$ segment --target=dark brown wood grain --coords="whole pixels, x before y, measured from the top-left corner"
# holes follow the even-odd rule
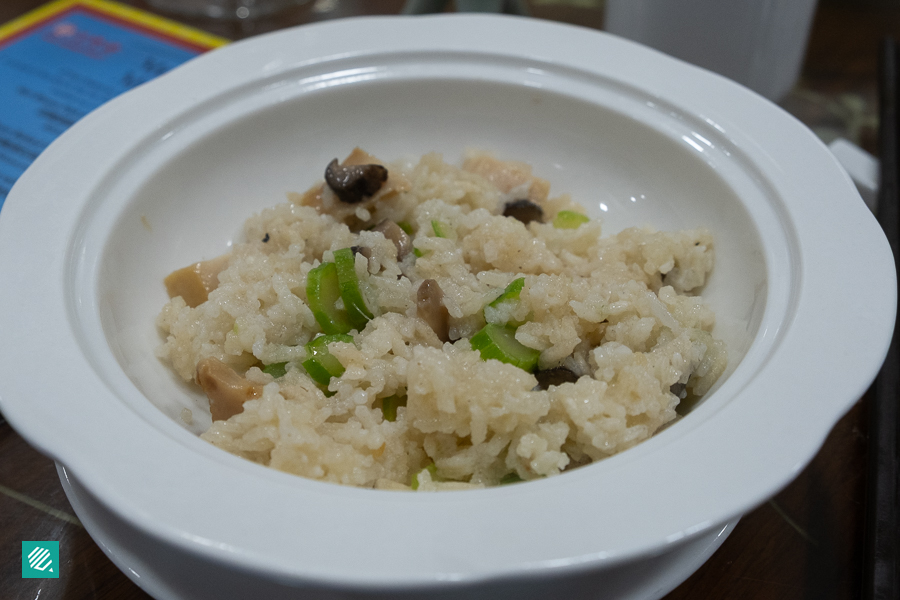
[[[812,463],[786,488],[772,499],[744,517],[734,531],[710,561],[676,590],[667,596],[666,600],[681,600],[701,598],[739,600],[801,599],[838,600],[859,598],[861,589],[866,440],[864,428],[867,398],[855,406],[837,425]]]
[[[869,400],[866,396],[838,423],[813,461],[780,493],[745,516],[725,543],[703,567],[668,596],[665,600],[853,600],[861,597],[866,466],[866,412]],[[114,566],[75,519],[58,480],[54,464],[27,445],[5,422],[0,425],[0,599],[131,600],[149,598]],[[810,126],[843,127],[850,137],[874,154],[876,143],[876,71],[878,40],[888,33],[900,39],[900,4],[893,2],[837,0],[822,0],[816,15],[801,83],[783,105]],[[361,14],[395,14],[403,4],[402,0],[340,0],[333,11],[317,12],[313,1],[265,21],[251,24],[185,21],[232,40],[310,21]],[[60,540],[61,577],[57,579],[21,579],[21,542],[29,540]],[[601,28],[603,11],[562,2],[555,4],[533,2],[532,16]],[[42,4],[41,0],[1,0],[0,24]],[[148,9],[144,0],[131,0],[125,3]]]

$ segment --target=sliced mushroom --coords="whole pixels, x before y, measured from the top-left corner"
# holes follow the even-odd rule
[[[417,291],[417,315],[429,325],[442,342],[450,341],[449,334],[449,312],[442,302],[443,292],[434,279],[425,279],[420,285]]]
[[[372,255],[372,249],[365,246],[361,246],[355,245],[357,246],[351,246],[350,248],[353,255],[360,254],[367,259],[371,259]]]
[[[325,173],[325,181],[341,202],[352,204],[356,204],[377,193],[389,176],[386,168],[379,164],[352,165],[342,166],[335,158],[327,167]]]
[[[198,363],[195,376],[196,381],[204,391],[209,399],[211,416],[213,420],[226,420],[232,416],[243,411],[243,404],[248,400],[260,397],[262,393],[262,386],[252,383],[217,358],[209,357],[203,359]]]
[[[164,281],[169,297],[181,296],[187,305],[193,308],[208,300],[209,293],[218,287],[218,274],[227,267],[230,255],[226,254],[206,261],[202,261],[181,269],[176,270],[167,276]]]
[[[526,225],[532,221],[543,222],[544,213],[542,207],[527,199],[520,199],[508,202],[504,205],[503,216],[514,218]]]
[[[529,200],[540,203],[547,200],[549,194],[550,184],[546,180],[533,176],[530,166],[521,162],[500,160],[488,154],[477,153],[468,155],[463,164],[463,169],[483,176],[496,186],[503,193],[509,193],[520,188],[528,191],[523,193]]]
[[[411,252],[413,247],[411,237],[396,223],[389,220],[383,220],[373,230],[383,234],[385,238],[393,242],[397,250],[397,261],[401,261]]]
[[[534,373],[538,383],[535,389],[542,390],[546,390],[553,386],[558,386],[564,383],[574,383],[580,378],[576,373],[565,367],[556,367],[551,369],[541,370]]]
[[[320,212],[323,208],[323,196],[324,184],[320,183],[312,187],[302,194],[291,192],[288,193],[288,198],[293,204],[303,206],[310,206],[315,208]]]

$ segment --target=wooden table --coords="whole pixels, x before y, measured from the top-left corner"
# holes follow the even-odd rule
[[[746,515],[716,554],[702,568],[668,596],[665,600],[797,600],[860,599],[863,573],[862,556],[866,471],[866,435],[867,393],[834,428],[818,455],[784,491]],[[78,522],[60,486],[54,464],[28,446],[6,423],[0,424],[0,599],[125,600],[150,598],[114,567]],[[877,122],[876,56],[879,39],[888,34],[900,40],[900,5],[883,0],[820,0],[801,81],[782,105],[827,140],[845,136],[875,154]],[[190,24],[233,39],[305,22],[361,14],[395,14],[403,0],[318,0],[258,23],[242,24],[186,20]],[[21,579],[20,552],[22,540],[60,540],[61,579]],[[531,2],[532,16],[602,28],[602,2],[535,2]],[[43,0],[3,0],[0,4],[0,24],[41,5]],[[148,9],[143,0],[129,0],[129,4]]]

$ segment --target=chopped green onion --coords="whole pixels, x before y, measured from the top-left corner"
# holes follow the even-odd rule
[[[286,370],[287,362],[280,362],[278,363],[273,363],[266,365],[261,370],[277,379],[282,377],[286,374]]]
[[[384,420],[392,422],[396,421],[397,409],[400,406],[406,406],[406,396],[394,395],[382,399],[382,411]]]
[[[520,277],[511,282],[505,289],[502,294],[488,305],[493,308],[499,307],[503,303],[514,300],[518,300],[521,292],[524,286],[525,281],[525,277]]]
[[[471,348],[480,352],[483,360],[496,359],[530,372],[536,368],[540,355],[540,351],[525,346],[515,339],[516,327],[509,325],[501,325],[489,323],[470,339]]]
[[[442,238],[455,239],[457,233],[447,224],[436,220],[432,220],[431,223],[433,231],[436,237]]]
[[[437,468],[435,464],[431,463],[424,468],[423,471],[426,470],[430,473],[432,481],[437,481]],[[413,490],[417,490],[419,486],[418,476],[421,471],[412,474],[411,487]]]
[[[343,334],[349,332],[354,326],[345,310],[338,309],[335,304],[340,296],[340,290],[337,269],[335,263],[327,262],[319,265],[309,272],[307,282],[307,300],[315,318],[325,334]]]
[[[489,323],[500,324],[504,324],[508,322],[512,311],[515,310],[516,306],[525,282],[525,278],[521,277],[516,279],[509,284],[501,295],[484,307],[484,314],[485,320]],[[511,324],[517,325],[522,323],[511,322]]]
[[[558,212],[553,221],[553,227],[560,229],[575,229],[579,227],[583,224],[589,222],[590,218],[583,214],[573,211],[563,210]]]
[[[405,221],[401,221],[396,224],[408,235],[413,235],[413,229],[411,224]]]
[[[525,481],[514,471],[503,476],[500,480],[498,485],[506,485]]]
[[[339,377],[344,373],[345,369],[338,359],[329,352],[328,345],[333,342],[339,342],[354,343],[352,336],[345,334],[330,334],[318,336],[305,345],[309,357],[301,363],[312,379],[321,385],[327,387],[332,377]]]
[[[355,257],[351,248],[344,248],[334,252],[334,256],[340,293],[343,300],[345,309],[350,321],[356,329],[361,331],[374,316],[367,307],[360,288],[360,284],[355,267]]]
[[[413,254],[418,258],[422,258],[420,257],[424,256],[424,252],[418,248],[413,248]]]

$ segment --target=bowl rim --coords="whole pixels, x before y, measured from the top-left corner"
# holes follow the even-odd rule
[[[202,56],[114,100],[77,123],[48,148],[14,186],[0,216],[0,279],[7,283],[0,292],[0,327],[18,346],[4,349],[0,363],[0,407],[12,425],[36,448],[66,465],[99,500],[142,531],[202,556],[273,577],[345,587],[410,588],[603,568],[675,547],[684,540],[730,520],[779,491],[814,456],[831,427],[865,391],[886,356],[896,309],[896,277],[889,245],[846,174],[814,134],[770,102],[731,81],[609,34],[569,25],[493,15],[444,15],[424,17],[363,17],[301,26],[234,43]],[[90,300],[71,288],[72,272],[89,270],[71,250],[85,243],[83,230],[73,226],[138,136],[148,139],[166,133],[160,128],[218,96],[297,69],[338,58],[351,61],[386,54],[429,53],[473,53],[530,60],[602,76],[669,103],[720,130],[785,202],[778,210],[788,237],[795,241],[789,266],[767,265],[771,272],[792,274],[791,297],[752,378],[726,402],[711,407],[678,435],[660,436],[599,464],[524,486],[430,495],[361,490],[306,480],[265,469],[206,445],[159,415],[139,414],[119,401],[121,387],[97,375],[97,359],[84,355],[77,305]],[[302,515],[284,529],[314,531],[316,540],[335,539],[352,544],[359,527],[367,526],[366,551],[371,551],[377,536],[392,535],[388,523],[371,524],[375,512],[407,521],[410,531],[393,532],[394,541],[409,544],[405,565],[391,572],[351,561],[352,569],[334,563],[334,554],[317,560],[306,545],[278,532],[275,515],[251,515],[232,532],[196,506],[183,509],[159,487],[166,481],[186,486],[200,505],[217,500],[239,509],[239,499],[226,498],[225,473],[255,498],[272,500],[280,510],[288,501],[345,515],[345,532],[319,530],[314,515]],[[510,531],[511,516],[532,516],[535,503],[549,503],[558,511],[586,511],[597,501],[618,509],[651,492],[664,498],[645,519],[626,528],[609,515],[594,515],[588,527],[564,514],[545,515],[546,522],[529,531]],[[133,469],[149,459],[129,455],[130,467],[116,460],[116,443],[153,450],[170,470],[165,477]],[[467,555],[450,554],[420,535],[424,527],[468,543]],[[51,275],[37,282],[12,259],[27,249],[47,264]],[[852,324],[836,318],[862,296],[871,302],[864,317]],[[94,409],[82,395],[63,405],[54,399],[74,389],[95,390]],[[790,443],[753,446],[750,431],[761,430]],[[26,233],[49,214],[62,215],[46,224],[47,234],[40,244]],[[48,356],[59,369],[55,377],[41,376],[37,356]],[[597,480],[615,476],[623,484],[619,495],[598,488]],[[93,423],[78,422],[85,413],[94,416],[100,402],[105,413]],[[483,542],[501,535],[504,556]],[[108,422],[128,426],[128,434],[103,429]],[[835,248],[834,239],[853,239],[851,247]],[[44,311],[40,324],[20,316]],[[688,472],[676,466],[683,459],[698,467]],[[832,375],[842,367],[849,374],[837,382]],[[437,524],[432,517],[439,509],[447,517]],[[536,550],[535,538],[551,549]],[[752,446],[754,454],[735,452]]]

